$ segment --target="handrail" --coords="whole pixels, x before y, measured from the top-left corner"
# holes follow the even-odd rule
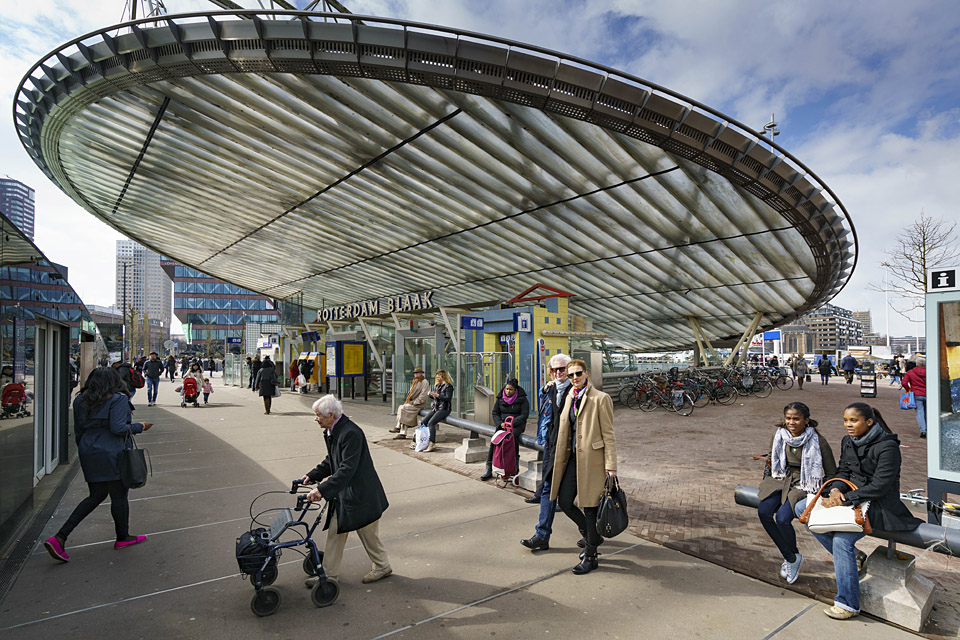
[[[932,547],[937,552],[960,557],[960,530],[952,529],[928,523],[922,523],[916,529],[908,531],[873,531],[870,536],[907,545],[914,547],[926,549]],[[735,492],[735,502],[742,506],[757,508],[759,504],[759,488],[743,485],[737,485]]]
[[[474,434],[482,434],[492,437],[498,429],[493,426],[451,416],[449,416],[442,421],[445,424],[472,432]],[[522,446],[542,452],[545,448],[536,442],[536,438],[528,435],[525,433],[521,433],[518,440]],[[429,414],[429,410],[425,409],[419,412],[420,417],[424,417]]]

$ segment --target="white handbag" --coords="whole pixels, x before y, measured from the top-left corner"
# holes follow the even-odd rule
[[[838,481],[845,483],[853,490],[859,489],[856,485],[845,479],[837,478],[826,481],[815,494],[811,494],[806,507],[799,519],[801,523],[806,524],[809,530],[815,533],[844,532],[863,533],[870,534],[872,530],[867,514],[869,507],[869,502],[864,502],[854,506],[847,506],[823,507],[822,502],[822,492],[828,485]]]

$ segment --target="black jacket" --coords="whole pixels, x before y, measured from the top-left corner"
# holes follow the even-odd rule
[[[272,361],[266,361],[259,369],[255,377],[255,385],[259,390],[259,396],[264,397],[274,396],[275,387],[277,382],[277,376],[275,367]]]
[[[315,481],[322,481],[317,488],[325,500],[330,501],[337,514],[338,533],[345,533],[362,528],[378,520],[389,506],[385,492],[374,467],[365,436],[360,427],[343,415],[333,427],[329,436],[323,431],[328,454],[321,463],[306,475]],[[324,529],[330,525],[328,516]]]
[[[552,405],[551,412],[551,421],[544,449],[542,471],[541,477],[548,479],[552,477],[558,432],[560,423],[563,405],[567,395],[573,387],[569,383],[565,388],[561,396],[557,399],[557,386],[554,384],[549,386],[547,393]]]
[[[165,368],[164,362],[161,360],[151,360],[147,359],[144,363],[142,371],[144,376],[155,379],[161,377]]]
[[[493,426],[497,429],[507,416],[514,416],[513,431],[515,437],[524,431],[526,422],[530,411],[527,395],[524,389],[521,387],[517,389],[518,398],[511,404],[506,403],[503,399],[503,390],[498,394],[496,402],[492,412]]]
[[[824,494],[828,494],[835,487],[845,494],[845,504],[852,505],[865,501],[871,501],[867,514],[873,528],[883,531],[913,530],[923,521],[913,516],[900,499],[900,472],[901,464],[900,441],[895,434],[885,433],[876,440],[865,445],[857,446],[849,435],[841,440],[841,454],[836,477],[848,479],[860,488],[854,491],[843,483],[834,483],[825,489]]]
[[[448,383],[442,383],[435,386],[433,390],[439,395],[435,398],[434,397],[431,407],[431,411],[444,411],[449,412],[453,408],[451,407],[454,390],[453,385]]]
[[[82,394],[78,395],[73,403],[74,415],[74,428],[78,454],[84,476],[85,482],[105,482],[120,480],[118,460],[121,451],[131,446],[127,439],[129,435],[138,434],[143,431],[143,423],[132,423],[131,403],[128,396],[122,393],[117,393],[89,415]]]

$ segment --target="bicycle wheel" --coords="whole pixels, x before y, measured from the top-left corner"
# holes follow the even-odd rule
[[[704,387],[698,387],[694,390],[690,389],[689,393],[693,399],[693,403],[696,408],[701,408],[705,407],[710,403],[711,399],[709,392]]]
[[[658,399],[655,393],[647,391],[640,391],[638,394],[638,408],[645,412],[650,412],[656,409],[658,405]]]
[[[724,384],[716,389],[715,394],[715,399],[719,404],[727,406],[735,403],[738,397],[737,390],[732,385]]]
[[[644,392],[638,390],[634,388],[630,388],[622,404],[628,408],[633,409],[637,409],[639,404],[638,395]]]
[[[621,405],[626,406],[630,395],[634,388],[630,385],[626,385],[621,387],[616,398]]]
[[[672,403],[672,407],[675,412],[682,416],[689,416],[694,410],[694,403],[689,394],[684,392],[682,401],[679,405],[675,402]]]
[[[794,381],[792,377],[786,376],[779,376],[776,382],[776,387],[781,390],[788,390],[793,387]]]
[[[766,398],[773,392],[773,385],[767,380],[757,380],[751,389],[752,394],[759,398]]]

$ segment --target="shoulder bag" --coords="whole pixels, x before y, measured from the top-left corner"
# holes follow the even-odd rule
[[[905,392],[900,394],[900,398],[899,405],[900,409],[909,410],[916,409],[915,394],[912,392]]]
[[[835,478],[824,482],[816,493],[812,494],[804,511],[798,520],[806,525],[813,533],[849,532],[869,534],[872,530],[867,514],[870,502],[863,502],[854,506],[844,506],[826,507],[822,506],[822,491],[830,484],[837,481],[845,483],[853,490],[858,490],[857,486],[848,480],[839,478]]]
[[[121,481],[126,488],[130,489],[134,489],[142,487],[146,484],[147,480],[148,471],[146,450],[138,448],[132,434],[129,438],[132,443],[132,448],[126,448],[120,452],[118,461]],[[150,473],[152,476],[152,463]]]
[[[626,497],[615,476],[608,476],[605,480],[603,492],[598,503],[597,526],[598,532],[605,538],[611,538],[617,536],[627,528],[629,521],[627,510]]]

